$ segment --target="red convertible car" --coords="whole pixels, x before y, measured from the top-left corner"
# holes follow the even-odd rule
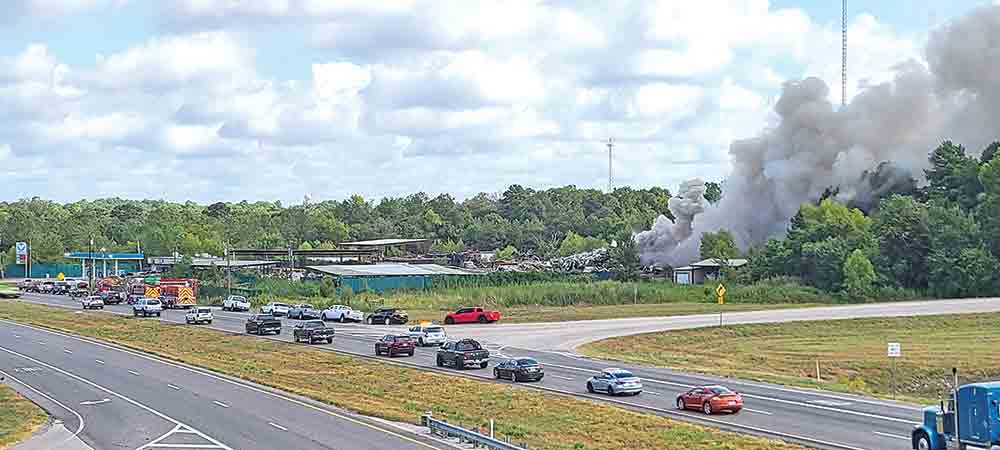
[[[689,409],[700,410],[710,415],[716,412],[727,411],[734,413],[739,412],[743,406],[743,398],[739,393],[731,390],[723,386],[715,385],[697,387],[677,397],[676,404],[679,410]]]
[[[445,324],[470,323],[487,323],[499,321],[502,315],[499,311],[485,310],[480,307],[468,307],[461,308],[455,312],[448,313],[445,317]]]

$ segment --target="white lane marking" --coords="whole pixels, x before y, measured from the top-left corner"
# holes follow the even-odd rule
[[[103,360],[95,359],[95,362],[98,364],[104,365],[106,363]]]
[[[877,431],[873,431],[873,434],[885,437],[903,440],[909,440],[912,438],[911,437],[900,435],[881,432]]]
[[[847,406],[851,404],[850,402],[842,402],[827,400],[811,400],[806,402],[808,403],[817,404],[825,406],[830,406],[834,407],[841,406]]]
[[[181,390],[181,388],[172,384],[167,384],[168,387],[175,390]]]
[[[101,400],[90,401],[86,401],[80,402],[80,405],[97,405],[111,402],[111,399],[107,398],[105,398]]]
[[[656,392],[645,390],[642,393],[656,396],[660,396],[663,395],[663,394]]]
[[[743,411],[745,411],[753,413],[767,415],[773,415],[773,413],[761,410],[752,409],[743,407]]]
[[[164,420],[197,432],[200,437],[225,450],[233,450],[233,449],[194,429],[189,427],[167,415],[144,404],[134,400],[124,395],[79,376],[31,357],[0,346],[1,351],[17,356],[63,374],[64,375],[91,386],[97,389],[119,398]]]
[[[152,448],[180,448],[205,449],[226,448],[223,444],[212,441],[214,444],[177,444],[159,443],[175,434],[195,434],[210,441],[212,440],[206,437],[196,430],[181,424],[177,424],[174,428],[152,441],[136,449],[140,450]]]
[[[795,401],[780,399],[766,396],[747,394],[743,393],[743,397],[748,398],[753,398],[773,402],[799,406],[845,414],[876,419],[893,422],[909,424],[913,424],[917,423],[916,421],[903,419],[875,414],[849,410]],[[643,378],[643,381],[653,383],[668,385],[672,385],[688,389],[695,387],[691,385],[648,378]],[[599,371],[591,369],[547,363],[546,366],[555,367],[592,373],[599,373]]]
[[[132,370],[128,370],[128,374],[129,373],[135,376],[139,376],[140,375],[139,372]]]
[[[17,334],[12,335],[16,338],[21,338],[21,336]]]
[[[36,331],[55,335],[114,351],[128,354],[132,356],[204,376],[228,384],[244,388],[257,393],[286,401],[293,404],[344,420],[348,422],[390,435],[418,446],[434,450],[439,450],[439,448],[402,434],[387,430],[349,416],[336,413],[323,408],[285,396],[226,378],[201,369],[175,363],[136,352],[113,345],[82,337],[7,320],[0,319],[0,323],[26,328]],[[240,334],[230,331],[224,331],[231,334]],[[851,450],[862,450],[860,449],[847,449]],[[359,353],[354,356],[361,356]]]
[[[47,345],[46,342],[42,341],[38,341],[36,342],[40,345]]]
[[[63,349],[64,353],[70,354],[74,354],[73,353],[71,350],[67,349]]]
[[[12,376],[1,370],[0,369],[0,374],[24,386],[44,398],[65,409],[77,417],[79,425],[77,429],[73,434],[75,436],[79,435],[83,430],[85,425],[83,417],[76,411],[48,395],[31,386],[15,377]]]
[[[230,406],[224,403],[217,401],[213,401],[213,403],[221,407],[225,408],[229,408]]]
[[[176,448],[199,449],[205,449],[220,448],[217,446],[212,445],[194,444],[148,444],[143,447],[139,449],[154,448]]]
[[[272,422],[268,422],[269,425],[280,430],[284,431],[288,431],[288,429],[287,428],[280,425]]]
[[[558,378],[566,380],[573,380],[573,378],[571,377],[560,376],[560,375],[549,374],[548,376],[551,377]]]

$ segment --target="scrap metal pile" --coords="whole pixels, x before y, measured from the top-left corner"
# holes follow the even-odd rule
[[[567,256],[551,260],[551,265],[553,269],[563,272],[597,272],[609,270],[611,263],[609,248],[605,247],[582,253]]]

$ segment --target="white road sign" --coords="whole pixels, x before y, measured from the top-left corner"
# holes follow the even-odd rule
[[[887,348],[888,357],[901,357],[901,347],[900,343],[889,342]]]

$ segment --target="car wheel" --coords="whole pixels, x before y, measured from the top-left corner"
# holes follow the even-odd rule
[[[367,324],[372,325],[374,324],[373,318],[372,317],[368,317],[366,321],[367,321]]]
[[[342,314],[340,318],[340,323],[345,323],[347,322],[346,315],[344,315]]]
[[[157,316],[155,317],[160,317],[161,315],[160,311],[159,313],[158,311],[155,315]]]
[[[384,325],[390,325],[390,318],[386,318],[384,321]]]
[[[437,368],[438,367],[443,367],[444,365],[443,359],[439,356],[437,356],[436,361]]]
[[[686,409],[684,400],[682,398],[678,397],[676,400],[676,407],[678,410],[682,410]]]
[[[485,369],[488,365],[488,362],[482,362],[480,366],[481,369]]]
[[[409,357],[413,357],[415,353],[412,349],[408,354]]]
[[[333,338],[327,338],[327,344],[332,344],[333,340]]]
[[[422,347],[426,346],[422,338],[419,338],[418,341],[418,345]]]
[[[488,321],[488,320],[485,315],[480,315],[477,319],[478,322],[481,323],[487,323]]]
[[[211,324],[212,324],[212,320],[210,320],[206,323]]]
[[[917,441],[916,450],[931,450],[929,439],[927,435],[923,433],[921,433]]]
[[[588,381],[587,386],[587,391],[590,393],[594,393],[595,391],[593,386],[591,382]]]
[[[610,396],[615,396],[615,393],[613,387],[609,386],[607,388],[607,394]]]
[[[493,371],[495,379],[500,379],[500,374],[498,370],[499,369],[494,369],[494,371]]]
[[[710,402],[705,402],[702,407],[702,411],[707,415],[709,415],[713,414],[713,410]]]
[[[450,317],[446,317],[445,322],[447,324],[451,325],[455,323],[455,322],[454,318]]]

